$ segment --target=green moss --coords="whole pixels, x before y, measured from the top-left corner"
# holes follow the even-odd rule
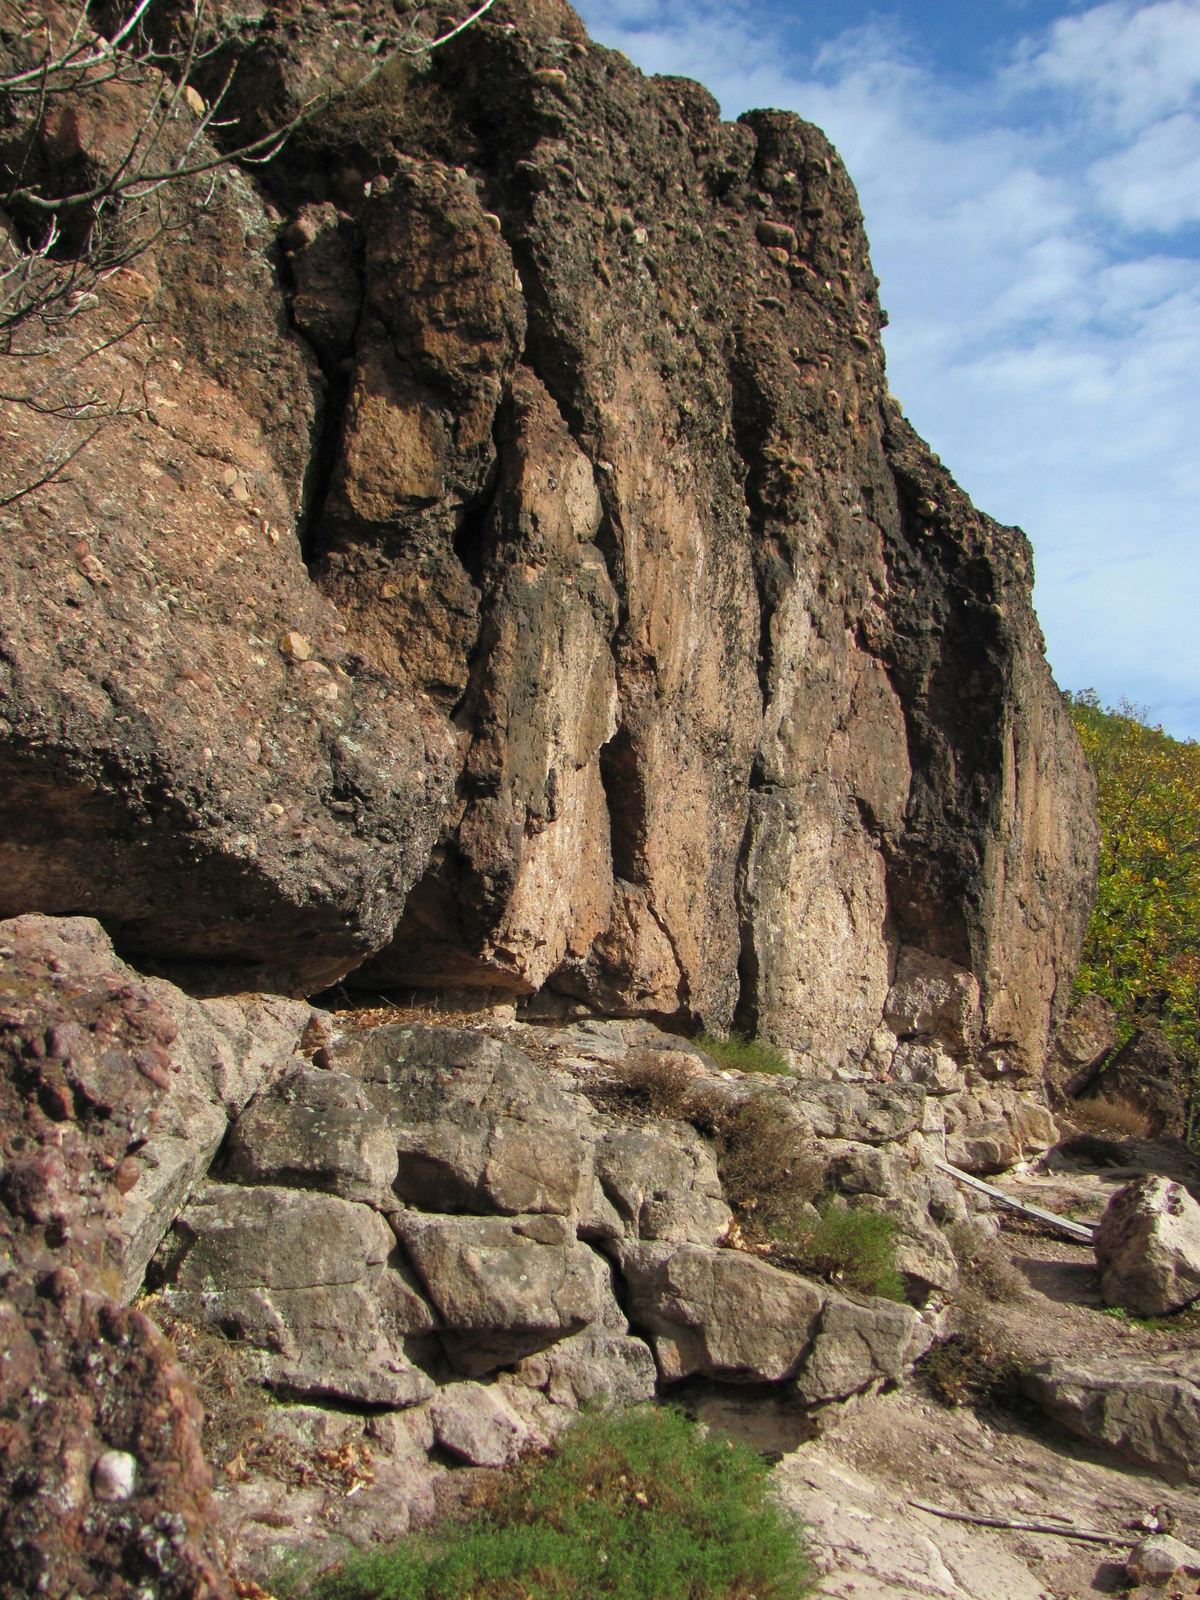
[[[446,1525],[429,1535],[349,1558],[312,1585],[314,1600],[565,1600],[610,1596],[633,1600],[793,1600],[809,1592],[809,1572],[796,1525],[767,1497],[767,1465],[750,1449],[697,1427],[676,1410],[643,1406],[623,1413],[581,1417],[548,1457],[526,1464],[501,1480],[489,1504],[468,1523]]]
[[[724,1036],[701,1033],[695,1042],[723,1067],[748,1072],[775,1074],[791,1072],[788,1060],[779,1049],[762,1040],[748,1038],[736,1033]]]

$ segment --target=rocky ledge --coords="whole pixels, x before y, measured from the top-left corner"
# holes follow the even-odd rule
[[[963,1200],[933,1164],[949,1147],[990,1171],[996,1146],[1040,1152],[1054,1139],[1053,1121],[1035,1099],[987,1083],[935,1044],[911,1044],[891,1079],[766,1077],[723,1069],[689,1041],[637,1020],[530,1026],[493,1011],[462,1027],[410,1021],[359,1026],[296,1001],[256,994],[200,1001],[121,962],[95,921],[25,916],[0,925],[4,1116],[3,1169],[8,1331],[5,1543],[54,1594],[100,1568],[114,1588],[144,1569],[167,1595],[202,1579],[220,1591],[216,1533],[259,1572],[292,1544],[310,1544],[325,1490],[224,1461],[215,1498],[200,1447],[196,1404],[155,1319],[184,1347],[209,1333],[231,1353],[239,1383],[294,1403],[263,1412],[259,1439],[371,1467],[356,1496],[318,1529],[330,1539],[393,1535],[429,1512],[445,1459],[497,1466],[553,1435],[582,1403],[630,1403],[688,1377],[786,1386],[804,1405],[822,1405],[896,1381],[927,1348],[958,1271],[938,1224],[967,1215]],[[751,1098],[812,1142],[827,1188],[894,1218],[908,1304],[859,1296],[777,1266],[740,1240],[711,1145],[688,1120],[648,1114],[620,1090],[632,1066],[675,1084],[682,1103],[736,1107]],[[927,1038],[961,1012],[962,988],[920,975]],[[917,1012],[911,993],[899,988],[892,1009]],[[922,1050],[938,1067],[912,1082]],[[114,1452],[128,1465],[110,1482]]]

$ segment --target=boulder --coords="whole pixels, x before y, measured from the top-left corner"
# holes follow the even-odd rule
[[[962,1089],[964,1079],[961,1067],[939,1044],[908,1041],[899,1045],[891,1057],[890,1074],[892,1082],[921,1084],[930,1095],[943,1095]]]
[[[879,1300],[863,1303],[830,1293],[821,1311],[813,1343],[796,1378],[796,1391],[810,1404],[845,1399],[875,1384],[898,1381],[906,1369],[928,1348],[931,1336],[913,1307]]]
[[[441,1319],[443,1346],[458,1369],[475,1378],[520,1359],[602,1318],[610,1291],[608,1265],[586,1245],[576,1241],[568,1221],[557,1216],[538,1214],[508,1218],[428,1215],[406,1210],[395,1219],[397,1231]]]
[[[398,1408],[429,1398],[434,1386],[406,1355],[404,1338],[427,1333],[438,1325],[435,1314],[396,1261],[393,1231],[374,1209],[333,1196],[280,1187],[206,1184],[185,1208],[163,1253],[164,1301],[178,1316],[199,1326],[217,1326],[253,1349],[263,1381],[286,1392]]]
[[[1151,1135],[1184,1136],[1188,1104],[1183,1085],[1183,1068],[1166,1038],[1157,1028],[1146,1028],[1136,1033],[1102,1068],[1090,1081],[1085,1097],[1126,1105],[1145,1113]]]
[[[588,1201],[592,1184],[594,1132],[591,1107],[582,1095],[511,1047],[477,1031],[396,1024],[372,1030],[363,1037],[350,1036],[330,1048],[321,1059],[360,1078],[373,1105],[385,1119],[400,1154],[394,1190],[407,1203],[434,1211],[518,1214],[572,1214]]]
[[[1109,1202],[1093,1241],[1104,1302],[1146,1316],[1161,1315],[1179,1309],[1200,1297],[1200,1206],[1182,1185],[1160,1176],[1148,1176],[1118,1191]]]
[[[350,1076],[305,1065],[294,1068],[251,1102],[232,1126],[221,1176],[243,1184],[268,1184],[316,1190],[391,1209],[396,1203],[390,1187],[399,1167],[395,1140],[384,1118],[373,1107],[362,1084]]]
[[[1127,1575],[1135,1585],[1163,1586],[1175,1579],[1193,1579],[1200,1576],[1200,1551],[1169,1535],[1155,1534],[1138,1541],[1130,1552],[1126,1562]]]
[[[1024,1391],[1055,1419],[1084,1438],[1114,1450],[1133,1462],[1191,1482],[1200,1482],[1200,1357],[1181,1351],[1153,1364],[1124,1357],[1087,1360],[1056,1358],[1032,1368],[1023,1378]]]
[[[628,1238],[715,1245],[726,1235],[733,1215],[723,1198],[713,1150],[688,1124],[672,1122],[658,1125],[613,1127],[603,1134],[596,1148],[596,1173],[603,1192],[620,1218]]]
[[[530,1438],[529,1429],[505,1399],[501,1389],[470,1381],[452,1383],[439,1389],[430,1406],[430,1414],[437,1443],[472,1466],[501,1468],[515,1462]]]
[[[955,1052],[969,1051],[979,1042],[981,1026],[979,983],[972,973],[959,965],[909,945],[903,945],[897,957],[895,974],[884,1008],[884,1019],[899,1038],[921,1037],[938,1040]]]
[[[774,1382],[793,1376],[810,1341],[827,1294],[821,1287],[742,1252],[682,1244],[621,1242],[614,1249],[627,1283],[631,1322],[650,1331],[661,1378],[668,1383],[696,1374],[739,1381]]]
[[[1093,992],[1079,997],[1056,1033],[1046,1062],[1045,1075],[1047,1085],[1060,1100],[1080,1093],[1091,1081],[1118,1044],[1116,1016],[1112,1006],[1101,996]]]
[[[803,1117],[813,1134],[822,1139],[835,1138],[876,1145],[891,1143],[922,1127],[927,1090],[918,1084],[854,1083],[801,1079],[788,1081],[780,1085],[778,1091]]]
[[[521,1382],[544,1391],[551,1403],[572,1410],[582,1406],[617,1407],[642,1403],[655,1397],[657,1373],[654,1358],[646,1342],[629,1334],[622,1318],[618,1328],[596,1323],[519,1362],[514,1373]]]

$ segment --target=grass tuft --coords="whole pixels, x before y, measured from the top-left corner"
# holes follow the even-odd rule
[[[498,1481],[482,1510],[466,1523],[448,1523],[434,1533],[349,1558],[317,1579],[310,1590],[313,1600],[586,1600],[609,1595],[625,1600],[798,1600],[810,1590],[810,1572],[796,1524],[768,1497],[767,1466],[754,1451],[693,1424],[674,1409],[641,1407],[620,1413],[583,1416],[568,1430],[548,1457],[526,1463]]]
[[[751,1038],[735,1033],[725,1036],[701,1033],[694,1042],[723,1067],[749,1073],[783,1074],[792,1072],[791,1066],[782,1051],[765,1041]]]
[[[1146,1139],[1150,1137],[1152,1124],[1145,1112],[1125,1102],[1110,1102],[1095,1098],[1073,1100],[1066,1113],[1070,1120],[1080,1131],[1090,1134]]]
[[[902,1302],[908,1298],[904,1283],[895,1267],[895,1224],[892,1218],[870,1211],[836,1207],[827,1203],[818,1206],[819,1220],[780,1238],[780,1254],[786,1254],[788,1264],[858,1292]]]

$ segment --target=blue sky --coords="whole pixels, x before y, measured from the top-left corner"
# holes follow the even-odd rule
[[[1200,0],[1111,0],[1098,4],[1037,0],[907,0],[872,7],[853,0],[584,0],[579,8],[595,38],[621,49],[646,71],[683,73],[705,82],[730,118],[755,105],[792,108],[824,128],[839,148],[859,189],[890,326],[885,335],[891,386],[915,424],[983,509],[1026,530],[1036,550],[1037,604],[1057,678],[1065,688],[1095,687],[1108,704],[1127,696],[1177,736],[1200,737]]]

